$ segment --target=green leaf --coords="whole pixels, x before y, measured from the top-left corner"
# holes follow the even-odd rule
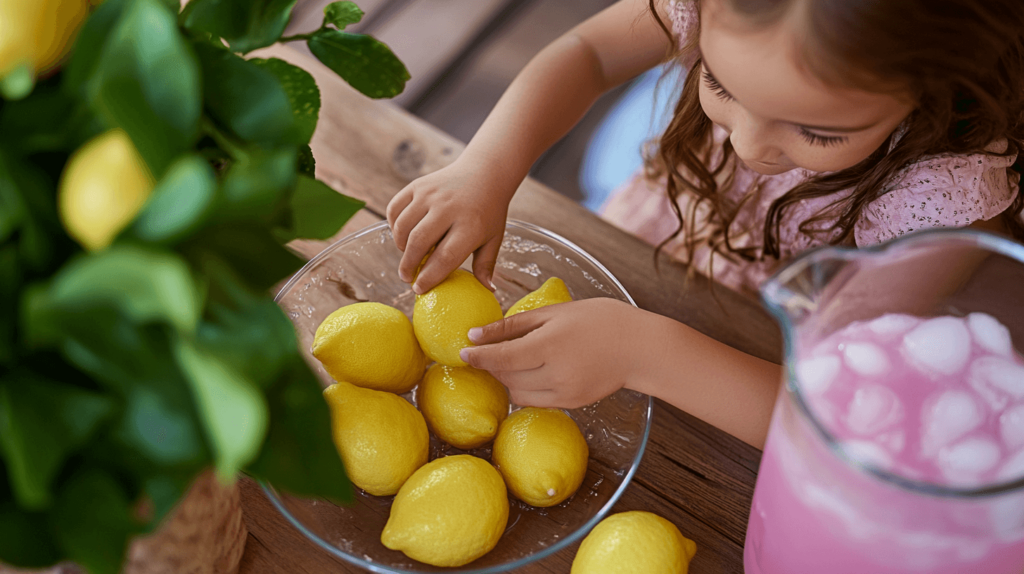
[[[209,320],[200,324],[197,334],[197,342],[200,347],[214,354],[248,379],[262,387],[277,379],[285,366],[297,355],[298,345],[294,327],[278,305],[269,299],[250,292],[224,262],[211,259],[202,267],[210,284],[208,312]]]
[[[313,54],[360,92],[372,98],[389,98],[401,93],[410,77],[406,68],[385,44],[367,35],[352,34],[330,29],[323,29],[316,32],[307,42]]]
[[[206,228],[179,246],[194,265],[200,265],[202,261],[210,257],[216,257],[224,260],[239,275],[245,278],[250,288],[257,291],[265,291],[300,268],[304,261],[283,247],[264,225],[238,222],[213,225]]]
[[[40,568],[52,565],[62,558],[60,551],[55,545],[44,513],[26,511],[19,508],[11,501],[0,502],[0,561],[16,567],[31,568]]]
[[[202,307],[201,297],[185,261],[173,254],[130,245],[118,245],[102,251],[77,258],[62,269],[53,280],[37,312],[80,312],[95,308],[117,309],[136,323],[162,321],[184,332],[192,332],[198,322]],[[30,323],[26,328],[31,340],[34,326]]]
[[[214,452],[217,475],[223,481],[232,481],[236,472],[251,462],[257,455],[267,431],[268,408],[263,396],[254,384],[225,362],[210,353],[196,347],[194,343],[180,339],[175,347],[177,362],[189,381],[209,441]]]
[[[281,36],[291,16],[291,12],[297,0],[192,0],[184,15],[184,26],[190,30],[206,32],[226,40],[233,51],[243,53],[275,43]]]
[[[351,198],[337,192],[322,182],[305,176],[299,176],[297,184],[291,198],[292,228],[289,230],[294,237],[314,239],[326,239],[333,235],[356,213],[365,206],[365,202]]]
[[[298,148],[298,167],[299,173],[315,179],[315,161],[310,145],[305,145]]]
[[[54,513],[53,526],[56,540],[70,559],[87,569],[92,574],[115,574],[120,571],[129,537],[136,528],[131,519],[129,498],[120,484],[109,473],[96,469],[87,469],[75,473],[63,484]]]
[[[216,198],[216,181],[214,173],[208,162],[198,155],[187,155],[172,165],[165,176],[158,182],[150,197],[137,217],[129,232],[133,236],[149,242],[169,243],[182,238],[198,227],[206,218]]]
[[[0,80],[0,95],[9,100],[19,100],[25,97],[31,92],[35,85],[35,76],[30,66],[26,65],[20,65],[9,71]]]
[[[86,120],[87,111],[82,103],[54,85],[39,85],[31,96],[20,101],[7,103],[3,106],[0,118],[0,130],[9,149],[16,149],[20,153],[26,155],[40,151],[69,150],[77,146],[74,137]],[[0,204],[0,214],[4,210]]]
[[[291,108],[299,138],[304,143],[308,143],[312,137],[317,124],[319,111],[321,104],[320,93],[314,78],[303,69],[276,58],[269,59],[253,59],[249,61],[274,75],[287,95]]]
[[[0,155],[0,243],[6,241],[14,231],[20,227],[27,215],[25,206],[18,188],[14,182],[7,174],[4,158]]]
[[[340,30],[351,24],[358,23],[364,15],[364,12],[353,2],[346,0],[329,3],[324,9],[325,16],[323,25],[332,24]]]
[[[268,392],[268,401],[271,407],[271,421],[266,440],[258,458],[247,469],[252,475],[269,482],[277,488],[299,496],[322,496],[340,503],[352,501],[353,492],[332,439],[330,417],[320,385],[305,363],[297,357],[291,368]]]
[[[201,99],[199,71],[195,59],[179,32],[174,14],[157,0],[134,0],[126,6],[103,50],[95,72],[96,78],[87,82],[92,105],[110,124],[121,127],[128,133],[155,176],[160,177],[176,156],[192,146],[198,133]]]
[[[15,327],[17,323],[18,301],[18,293],[22,280],[16,245],[0,245],[0,366],[12,362],[15,357]]]
[[[288,189],[294,185],[297,165],[296,152],[294,148],[267,150],[257,148],[245,153],[229,167],[223,179],[221,201],[217,208],[218,218],[228,220],[270,218],[279,207]]]
[[[295,122],[288,96],[275,75],[255,64],[245,60],[227,50],[203,43],[196,43],[194,46],[202,67],[204,103],[212,117],[244,141],[268,146],[308,143],[308,139],[303,141]]]
[[[111,413],[113,405],[110,399],[74,386],[48,381],[25,371],[6,378],[6,384],[0,386],[0,442],[15,495],[20,504],[26,509],[41,509],[51,502],[50,487],[52,480],[67,456],[87,439],[101,421]]]
[[[78,34],[62,74],[63,88],[74,95],[84,94],[91,88],[87,86],[97,80],[96,72],[107,44],[120,20],[127,4],[127,0],[105,0],[96,7],[88,17]]]

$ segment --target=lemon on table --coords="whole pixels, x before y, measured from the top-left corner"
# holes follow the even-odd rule
[[[470,367],[450,367],[436,363],[427,371],[417,390],[417,403],[429,427],[440,439],[457,448],[469,449],[481,446],[494,438],[500,425],[508,415],[509,400],[506,388],[488,372]]]
[[[612,515],[602,521],[589,533],[580,546],[571,568],[571,574],[687,574],[689,563],[696,551],[696,544],[683,536],[673,523],[653,513],[642,511],[630,511]]]
[[[58,193],[58,206],[61,219],[70,236],[88,250],[104,249],[133,220],[148,198],[154,186],[154,181],[148,169],[128,135],[123,130],[114,129],[93,138],[72,154],[63,172]]]
[[[482,556],[494,548],[506,527],[509,511],[506,489],[499,473],[486,461],[470,455],[455,455],[434,460],[417,470],[401,488],[394,500],[389,518],[381,535],[381,542],[389,549],[401,551],[411,558],[434,566],[453,567],[464,565]]]
[[[398,309],[377,302],[360,302],[342,307],[329,315],[317,328],[312,346],[312,353],[336,381],[346,381],[357,386],[401,394],[413,388],[422,376],[427,361],[417,341],[410,320]]]
[[[547,280],[536,290],[527,294],[509,308],[505,315],[506,318],[519,313],[554,304],[572,301],[572,298],[564,282],[560,279],[556,277],[552,277]]]
[[[493,446],[492,459],[504,478],[510,492],[522,501],[537,507],[546,507],[556,505],[571,496],[580,486],[586,473],[589,450],[586,442],[575,422],[561,410],[527,407],[513,413],[502,423]]]
[[[429,459],[429,433],[424,419],[416,408],[400,396],[391,393],[361,388],[346,382],[339,382],[325,389],[323,393],[330,409],[332,426],[332,436],[347,473],[353,484],[373,495],[384,496],[395,494],[408,478]]]
[[[458,268],[438,285],[421,295],[416,296],[412,321],[415,333],[424,352],[431,359],[446,366],[468,366],[459,356],[460,349],[472,345],[467,336],[469,329],[486,325],[503,319],[501,308],[495,296],[470,273]]]

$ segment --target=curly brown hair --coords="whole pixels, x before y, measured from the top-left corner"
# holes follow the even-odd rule
[[[977,154],[998,139],[1007,139],[1005,154],[1018,154],[1013,169],[1021,173],[1024,144],[1024,5],[1018,0],[722,0],[757,25],[768,25],[784,15],[794,2],[803,2],[809,29],[802,56],[813,73],[829,84],[870,90],[892,85],[904,86],[919,105],[904,124],[906,130],[893,147],[892,136],[867,158],[847,169],[812,177],[775,200],[768,209],[761,249],[733,249],[728,232],[739,206],[726,204],[718,190],[729,185],[736,161],[728,139],[716,165],[711,165],[712,123],[698,101],[700,58],[689,68],[672,120],[661,138],[644,154],[648,177],[665,177],[670,202],[678,220],[677,230],[657,247],[659,251],[681,233],[691,261],[696,247],[696,206],[706,204],[713,248],[753,260],[763,256],[781,258],[779,239],[781,223],[788,209],[802,200],[826,196],[851,188],[853,192],[798,226],[802,232],[823,235],[830,244],[851,243],[855,223],[866,206],[883,194],[885,185],[902,169],[925,156],[942,153]],[[1010,208],[1000,216],[1013,238],[1024,242],[1024,225],[1016,215],[1024,208],[1024,193],[1019,193]],[[685,217],[676,200],[684,189],[696,194],[697,200]],[[674,54],[674,58],[697,49],[696,34]],[[673,36],[650,0],[650,9],[666,34]]]

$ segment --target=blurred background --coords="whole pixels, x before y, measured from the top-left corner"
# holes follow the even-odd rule
[[[612,4],[615,0],[355,0],[366,14],[361,22],[345,30],[370,34],[387,44],[408,68],[412,78],[394,103],[462,141],[468,142],[516,75],[536,53],[567,30]],[[641,165],[640,148],[643,142],[661,131],[676,84],[670,77],[659,83],[663,70],[656,69],[604,95],[575,128],[538,160],[530,175],[546,185],[596,211],[608,194]],[[323,7],[332,0],[299,0],[285,35],[308,32],[317,28],[323,17]],[[305,44],[296,42],[290,46],[307,51]]]

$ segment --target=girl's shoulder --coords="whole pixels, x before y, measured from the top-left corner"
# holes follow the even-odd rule
[[[668,7],[668,14],[671,21],[672,31],[681,50],[693,45],[690,41],[697,42],[695,37],[699,32],[699,8],[696,0],[670,0]],[[682,54],[682,63],[687,69],[697,57],[696,50],[692,50],[688,53]]]
[[[867,205],[855,227],[855,242],[861,246],[879,243],[918,230],[937,227],[965,227],[978,220],[988,220],[999,215],[1011,205],[1019,192],[1020,175],[1010,168],[1016,160],[1016,154],[1006,154],[1007,140],[1000,140],[992,144],[982,152],[970,154],[941,154],[925,157],[899,171],[887,185],[878,199]]]

